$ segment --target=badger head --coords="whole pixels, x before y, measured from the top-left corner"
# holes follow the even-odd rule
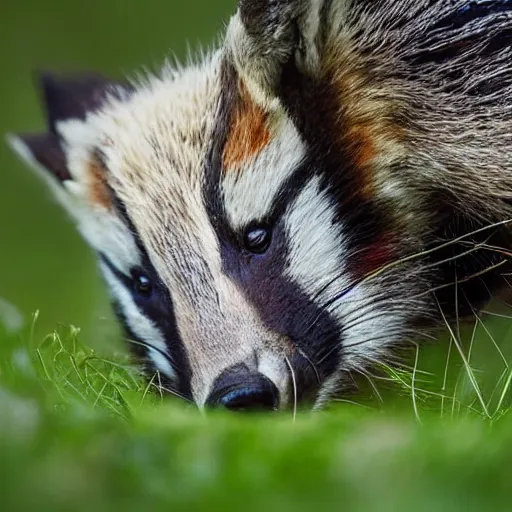
[[[223,46],[196,63],[177,70],[166,67],[160,74],[129,85],[90,75],[63,80],[44,75],[41,80],[48,117],[48,134],[11,137],[13,147],[43,174],[95,253],[129,340],[150,370],[158,371],[166,387],[202,406],[212,404],[238,410],[257,408],[274,410],[302,402],[321,405],[338,387],[345,372],[359,368],[386,355],[391,345],[413,338],[419,325],[430,324],[435,306],[450,301],[431,294],[454,281],[444,262],[454,260],[437,251],[434,265],[427,241],[457,235],[453,202],[432,186],[432,171],[446,166],[429,147],[414,147],[406,117],[415,104],[400,85],[400,62],[386,53],[387,67],[380,63],[378,29],[387,23],[384,13],[353,8],[352,2],[243,0],[230,23]],[[436,217],[431,212],[434,199],[441,206]],[[375,58],[364,50],[375,46]],[[463,269],[463,277],[479,269]],[[433,119],[430,131],[438,133]],[[394,18],[387,16],[389,31]]]

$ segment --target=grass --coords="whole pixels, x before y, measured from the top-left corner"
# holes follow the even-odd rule
[[[465,332],[454,332],[451,341],[424,348],[412,356],[412,369],[383,367],[378,375],[368,375],[360,381],[361,392],[321,414],[299,414],[294,422],[290,413],[264,417],[249,417],[217,413],[206,417],[180,401],[160,394],[157,377],[148,384],[138,374],[124,354],[100,353],[79,343],[79,330],[65,327],[39,341],[32,327],[20,332],[0,332],[0,511],[48,510],[55,511],[162,510],[212,510],[224,508],[250,510],[307,510],[326,509],[396,511],[405,510],[510,510],[510,468],[512,464],[511,366],[512,352],[504,341],[510,338],[510,321],[496,316],[506,314],[500,311],[485,322],[478,321]]]

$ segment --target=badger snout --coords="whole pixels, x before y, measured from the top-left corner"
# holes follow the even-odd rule
[[[252,372],[244,365],[237,365],[224,371],[215,381],[206,402],[206,407],[224,408],[233,411],[241,412],[262,411],[277,411],[279,407],[279,393],[277,387],[271,380],[261,373],[257,372]]]

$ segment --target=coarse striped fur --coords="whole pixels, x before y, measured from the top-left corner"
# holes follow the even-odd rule
[[[203,407],[217,390],[249,387],[255,375],[263,375],[278,394],[271,408],[284,408],[299,401],[321,406],[338,390],[344,375],[387,356],[392,347],[416,340],[443,321],[469,315],[506,287],[510,266],[512,203],[512,1],[502,0],[241,0],[219,48],[184,68],[164,67],[160,75],[130,84],[112,83],[94,75],[59,80],[46,76],[42,79],[50,132],[44,135],[11,137],[12,147],[43,173],[95,252],[127,334],[150,370],[158,370],[166,386]],[[250,238],[264,237],[265,245],[255,250]]]

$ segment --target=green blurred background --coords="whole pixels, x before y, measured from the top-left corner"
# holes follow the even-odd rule
[[[75,0],[5,0],[0,17],[0,67],[2,74],[0,85],[0,133],[44,130],[44,122],[34,84],[34,70],[47,69],[64,72],[94,70],[116,78],[139,71],[142,67],[157,68],[167,56],[174,54],[185,59],[188,45],[192,48],[212,44],[236,7],[236,0],[169,0],[102,0],[79,1]],[[82,328],[84,341],[103,340],[115,328],[107,297],[90,252],[58,205],[54,203],[43,183],[12,154],[1,137],[0,143],[0,298],[16,306],[30,322],[31,313],[41,310],[36,330],[43,335],[58,324],[73,324]]]

